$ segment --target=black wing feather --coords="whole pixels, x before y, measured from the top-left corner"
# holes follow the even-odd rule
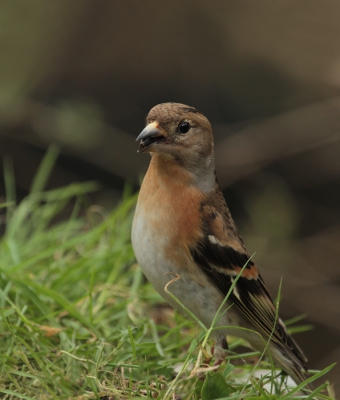
[[[282,350],[286,345],[304,366],[307,361],[303,354],[296,344],[287,333],[284,326],[280,322],[277,317],[275,307],[260,275],[256,279],[250,279],[240,276],[236,284],[237,296],[233,290],[230,295],[229,300],[244,316],[265,339],[271,338],[272,343]],[[206,234],[204,241],[200,243],[200,246],[192,251],[192,256],[195,261],[202,269],[207,276],[219,289],[224,296],[227,295],[233,282],[234,277],[230,274],[231,270],[240,269],[248,262],[245,269],[253,267],[254,263],[247,254],[241,253],[230,247],[212,243]]]

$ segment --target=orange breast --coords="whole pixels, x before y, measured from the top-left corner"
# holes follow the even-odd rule
[[[154,233],[155,240],[163,244],[163,250],[168,258],[179,261],[183,259],[183,255],[190,258],[189,248],[193,246],[202,235],[201,229],[202,217],[200,210],[201,204],[203,197],[203,193],[195,187],[191,185],[193,178],[190,172],[183,168],[178,163],[171,159],[155,154],[152,158],[148,171],[144,179],[139,196],[138,202],[144,215],[147,215],[150,226]]]

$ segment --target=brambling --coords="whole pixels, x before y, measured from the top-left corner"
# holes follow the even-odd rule
[[[164,289],[170,281],[169,291],[206,326],[210,327],[219,308],[237,277],[237,281],[224,306],[224,310],[217,322],[214,329],[216,368],[225,358],[228,347],[225,335],[230,334],[245,339],[253,348],[262,352],[268,343],[270,353],[276,363],[299,384],[306,379],[306,358],[294,340],[289,336],[283,323],[278,317],[276,308],[254,262],[249,255],[235,225],[217,181],[214,163],[214,144],[211,125],[206,117],[192,107],[175,103],[163,103],[152,108],[147,117],[147,125],[137,138],[140,142],[139,152],[151,154],[151,161],[140,190],[132,227],[132,243],[136,258],[147,278],[164,299],[179,310],[179,305]]]

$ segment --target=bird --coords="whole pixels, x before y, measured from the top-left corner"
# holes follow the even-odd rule
[[[208,119],[195,108],[184,104],[170,102],[155,105],[147,115],[146,126],[135,140],[140,142],[138,153],[150,153],[151,159],[139,193],[132,225],[131,240],[136,259],[146,277],[162,297],[176,309],[183,311],[181,304],[209,329],[221,304],[225,301],[212,333],[215,339],[214,354],[216,368],[225,360],[228,348],[227,338],[229,334],[245,339],[253,349],[263,352],[267,348],[274,362],[299,385],[306,379],[308,372],[306,368],[307,359],[298,345],[287,332],[285,325],[278,315],[277,310],[254,261],[250,256],[236,227],[217,179],[214,160],[214,142],[211,125]]]

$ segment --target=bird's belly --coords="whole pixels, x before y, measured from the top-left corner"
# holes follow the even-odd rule
[[[147,221],[141,217],[137,207],[132,229],[132,243],[136,258],[143,271],[147,278],[161,296],[175,308],[184,313],[186,311],[164,290],[166,289],[172,293],[184,307],[185,307],[201,321],[206,327],[210,327],[221,303],[225,299],[220,291],[210,282],[202,271],[195,265],[187,265],[195,262],[188,258],[184,251],[180,255],[181,249],[173,249],[176,254],[175,260],[183,260],[183,264],[179,264],[167,256],[165,256],[168,243],[166,235],[161,232],[155,230],[149,218]],[[231,325],[241,325],[237,314],[233,312],[226,312],[218,323],[219,326]]]

